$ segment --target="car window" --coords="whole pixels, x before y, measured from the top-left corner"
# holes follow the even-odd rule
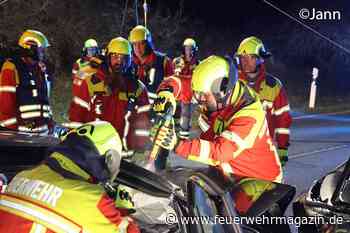
[[[196,218],[200,221],[196,221],[197,225],[197,231],[203,233],[225,233],[223,226],[219,224],[215,224],[216,217],[214,216],[218,216],[219,212],[215,204],[215,202],[200,186],[196,185],[195,184],[193,195],[194,207],[194,212]]]

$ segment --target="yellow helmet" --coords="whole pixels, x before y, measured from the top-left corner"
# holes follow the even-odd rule
[[[225,87],[224,82],[228,83],[228,82],[231,77],[230,70],[232,66],[229,61],[222,57],[216,56],[211,56],[199,63],[199,65],[194,69],[193,73],[191,85],[194,92],[200,92],[204,93],[209,92],[214,93],[219,93],[227,90],[223,90]],[[236,77],[232,77],[232,80],[235,84],[236,80]]]
[[[132,43],[146,40],[147,41],[151,36],[151,34],[149,30],[145,27],[141,25],[137,25],[137,26],[133,28],[130,32],[129,37],[129,41]]]
[[[61,140],[64,141],[66,140],[68,135],[75,133],[79,136],[88,138],[95,146],[98,151],[100,155],[104,155],[108,150],[114,150],[121,154],[122,148],[122,142],[119,135],[113,126],[109,122],[103,121],[97,121],[93,122],[89,122],[77,128],[73,129],[62,135]]]
[[[194,39],[190,38],[186,38],[183,43],[184,48],[185,46],[192,47],[193,50],[196,51],[198,50],[198,48]]]
[[[263,43],[259,38],[252,36],[243,40],[240,44],[237,50],[236,55],[237,56],[246,55],[244,54],[251,55],[255,55],[259,57],[266,58],[272,55],[271,54],[271,53],[266,51],[266,50]]]
[[[26,30],[21,36],[18,42],[18,45],[23,48],[28,49],[30,49],[32,45],[34,45],[38,47],[45,48],[49,47],[50,45],[46,36],[42,33],[38,31],[32,30]]]
[[[60,165],[65,167],[65,169],[86,179],[90,177],[86,173],[90,174],[100,182],[113,181],[119,172],[119,168],[121,160],[122,150],[122,143],[118,133],[110,123],[105,121],[96,121],[87,123],[75,129],[70,130],[61,136],[62,144],[68,148],[73,147],[76,151],[81,153],[68,153],[61,149],[57,152],[63,152],[64,155],[58,155],[54,153],[51,157],[56,155],[56,160],[61,161],[66,161]],[[87,144],[83,143],[85,139],[89,143]],[[94,153],[94,148],[97,150],[98,154]]]
[[[107,48],[106,54],[108,55],[112,53],[114,53],[126,55],[131,56],[131,46],[128,40],[127,40],[122,37],[118,37],[111,40],[108,45]]]

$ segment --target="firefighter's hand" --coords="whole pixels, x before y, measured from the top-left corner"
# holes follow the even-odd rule
[[[279,157],[282,167],[284,167],[286,163],[288,160],[288,149],[284,149],[280,148],[277,150]]]
[[[134,203],[129,192],[126,190],[120,187],[118,187],[115,199],[115,206],[119,209],[124,210],[128,212],[128,214],[131,214],[135,212],[135,208]]]
[[[178,139],[175,131],[174,124],[169,125],[171,126],[164,126],[166,125],[161,126],[157,135],[156,136],[155,140],[155,144],[167,150],[174,150],[179,140]]]
[[[166,90],[162,91],[160,91],[157,98],[153,104],[153,111],[156,113],[165,113],[166,111],[167,106],[169,103],[172,107],[173,111],[173,115],[174,115],[176,108],[176,100],[174,96],[170,91]]]

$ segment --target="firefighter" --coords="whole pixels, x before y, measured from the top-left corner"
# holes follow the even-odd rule
[[[133,61],[136,68],[136,72],[138,79],[142,81],[147,88],[149,97],[151,102],[157,98],[156,91],[163,78],[169,76],[174,75],[173,66],[171,61],[165,54],[155,51],[150,31],[142,25],[138,25],[131,30],[129,36],[129,40],[132,44],[133,48]]]
[[[70,126],[74,127],[82,123],[97,120],[104,120],[110,122],[115,128],[121,136],[123,140],[123,152],[132,155],[135,150],[144,150],[147,141],[149,141],[147,133],[149,131],[150,123],[148,115],[150,108],[146,89],[142,83],[136,79],[131,66],[131,45],[126,39],[119,37],[111,40],[107,47],[105,60],[98,68],[96,73],[92,74],[82,81],[79,91],[74,95],[70,106],[69,113]]]
[[[175,75],[180,78],[182,88],[180,93],[177,99],[180,103],[181,114],[180,121],[180,126],[179,137],[185,139],[189,138],[191,123],[192,107],[191,103],[192,99],[192,93],[191,84],[192,74],[194,69],[199,62],[197,58],[196,59],[196,54],[198,50],[198,46],[196,44],[195,40],[191,38],[186,38],[183,43],[183,50],[182,55],[178,57],[173,60],[173,64],[175,71]]]
[[[261,40],[255,37],[248,37],[242,41],[237,50],[236,54],[239,70],[239,78],[258,93],[264,109],[266,113],[269,130],[271,137],[274,139],[282,165],[283,167],[288,160],[288,152],[290,128],[292,120],[286,91],[280,80],[266,73],[264,62],[265,59],[272,55],[265,48]]]
[[[178,140],[175,130],[174,125],[167,126],[160,126],[159,130],[154,139],[156,145],[168,150],[174,150],[177,155],[187,159],[204,163],[209,165],[216,166],[226,174],[238,177],[250,177],[272,181],[281,182],[282,176],[282,170],[275,146],[273,144],[269,135],[265,114],[259,99],[254,91],[247,86],[241,81],[237,81],[237,76],[232,63],[221,57],[211,56],[199,64],[194,70],[192,80],[192,89],[201,111],[198,121],[199,126],[202,131],[200,137],[188,140]],[[174,105],[175,99],[181,88],[175,77],[165,79],[160,87],[157,100],[154,106],[154,111],[163,112],[168,104]]]
[[[21,36],[18,42],[20,49],[19,56],[15,58],[7,59],[2,66],[0,77],[0,98],[2,103],[0,106],[0,126],[3,127],[28,133],[33,133],[46,134],[53,129],[52,113],[50,108],[49,99],[51,76],[48,74],[44,60],[45,55],[45,51],[50,45],[45,35],[39,31],[31,30],[26,30]]]
[[[94,39],[90,38],[84,42],[84,46],[82,50],[82,56],[73,64],[72,75],[73,82],[72,89],[72,95],[75,95],[76,92],[79,92],[79,89],[83,80],[92,73],[93,73],[97,70],[96,69],[100,63],[101,59],[97,59],[100,55],[100,49],[99,49],[97,41]]]
[[[122,147],[120,137],[111,124],[107,122],[100,121],[86,124],[63,135],[61,144],[49,149],[49,156],[43,163],[36,167],[19,173],[11,181],[3,194],[0,194],[0,221],[7,224],[0,224],[0,232],[16,233],[43,232],[57,233],[64,232],[88,232],[92,233],[105,232],[121,232],[136,233],[140,232],[137,226],[128,215],[133,211],[133,202],[127,192],[123,189],[113,190],[114,193],[118,193],[115,200],[111,191],[110,184],[118,174],[121,160],[121,151]]]

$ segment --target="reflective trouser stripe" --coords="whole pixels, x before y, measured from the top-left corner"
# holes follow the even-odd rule
[[[38,117],[42,116],[41,115],[45,118],[50,118],[51,114],[49,112],[45,112],[35,111],[36,112],[31,112],[21,113],[21,118],[26,119]]]
[[[39,117],[41,116],[41,112],[39,111],[37,111],[35,112],[21,113],[21,118],[26,119],[30,118]]]
[[[276,134],[285,134],[289,135],[290,134],[290,130],[287,128],[276,128],[275,131]]]
[[[4,92],[15,93],[16,91],[16,87],[12,86],[1,86],[0,88],[0,92]]]
[[[5,127],[9,126],[10,125],[16,124],[17,123],[17,119],[15,118],[11,118],[1,121],[0,122],[0,126]]]
[[[73,98],[73,102],[82,107],[87,109],[89,112],[90,108],[89,103],[76,96]]]
[[[35,105],[23,105],[19,107],[20,112],[31,111],[35,110],[39,110],[41,109],[41,105],[39,104]]]
[[[20,216],[34,222],[36,222],[45,226],[53,231],[57,233],[78,233],[82,231],[80,226],[68,220],[64,217],[57,214],[47,209],[43,208],[39,206],[16,198],[3,195],[0,200],[0,209],[18,216]]]
[[[284,114],[282,113],[290,111],[290,107],[291,106],[287,105],[283,107],[274,111],[274,115],[278,116],[279,115]]]
[[[48,125],[44,125],[36,128],[30,128],[23,126],[19,126],[18,129],[19,131],[28,132],[35,132],[35,133],[44,131],[48,130]]]
[[[32,227],[30,233],[45,233],[47,229],[47,228],[40,224],[38,224],[34,222],[32,225]]]

